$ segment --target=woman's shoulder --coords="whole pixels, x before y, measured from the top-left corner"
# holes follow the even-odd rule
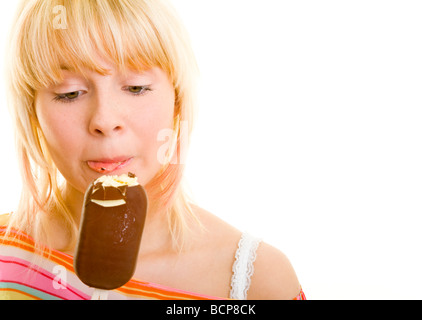
[[[256,259],[254,263],[254,272],[251,278],[251,283],[248,295],[248,299],[255,299],[278,300],[284,299],[289,300],[294,299],[300,293],[301,289],[297,276],[291,263],[286,255],[280,250],[265,242],[262,242],[257,250]]]
[[[281,299],[294,299],[300,292],[301,288],[297,277],[292,265],[286,255],[278,249],[262,240],[256,250],[256,258],[254,262],[254,272],[251,278],[250,286],[247,297],[249,299],[272,299],[276,300]],[[206,236],[203,241],[207,242],[213,253],[225,258],[229,263],[231,272],[231,267],[235,260],[235,256],[238,249],[243,232],[211,213],[199,207],[194,207],[194,210],[204,227]]]

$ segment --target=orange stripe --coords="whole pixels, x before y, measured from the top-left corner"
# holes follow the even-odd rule
[[[35,248],[35,242],[33,238],[26,234],[22,232],[17,231],[13,229],[12,228],[13,233],[17,236],[12,238],[18,239],[26,243],[31,245]],[[47,250],[56,255],[61,259],[71,264],[73,260],[71,256],[60,251],[54,249],[48,248],[49,249]],[[4,230],[3,233],[0,227],[0,229],[0,235],[4,235]]]
[[[0,229],[0,236],[10,240],[4,240],[4,244],[12,245],[19,248],[23,249],[32,253],[35,253],[35,243],[32,238],[21,232],[17,232],[14,230],[12,230],[15,236],[5,236],[5,232]],[[62,265],[73,271],[73,258],[69,255],[53,249],[49,248],[42,252],[42,256]]]
[[[43,251],[41,254],[43,257],[55,262],[56,263],[64,266],[71,271],[73,271],[73,260],[68,257],[62,256],[64,255],[59,255],[55,252]],[[29,242],[19,241],[15,239],[17,238],[12,238],[12,240],[4,240],[3,239],[2,244],[13,246],[27,251],[31,253],[35,253],[35,247],[33,243]]]
[[[26,239],[31,242],[34,243],[34,241],[30,236],[25,233],[20,231],[13,228],[11,228],[10,233],[16,235],[15,238],[17,237],[21,239],[23,238]],[[0,233],[1,235],[5,235],[6,231],[7,228],[3,226],[1,227],[0,228]]]
[[[134,279],[132,279],[126,284],[115,291],[120,291],[123,293],[131,295],[136,294],[136,292],[141,292],[143,295],[147,292],[154,292],[153,297],[164,299],[162,298],[166,297],[169,299],[173,299],[177,297],[181,299],[185,299],[188,300],[192,299],[199,300],[212,300],[217,299],[216,297],[194,294],[196,293],[185,292],[181,290],[177,290],[170,288],[159,288],[155,287],[151,284]]]
[[[130,289],[123,287],[115,290],[125,295],[134,296],[140,296],[158,299],[161,300],[173,300],[177,299],[184,300],[207,300],[205,298],[191,294],[185,294],[177,292],[167,291],[160,290],[156,288],[148,288],[144,291],[142,288]]]
[[[147,282],[142,281],[135,279],[131,279],[130,281],[123,286],[117,290],[130,294],[132,294],[136,292],[136,291],[145,292],[153,291],[159,295],[171,297],[169,296],[178,296],[183,297],[190,298],[197,295],[183,292],[177,292],[170,288],[169,289],[163,288],[158,288]]]

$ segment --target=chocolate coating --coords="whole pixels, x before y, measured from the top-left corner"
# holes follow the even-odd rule
[[[74,269],[80,280],[90,287],[107,290],[115,289],[122,286],[130,280],[134,274],[147,210],[147,196],[143,187],[139,185],[135,186],[126,186],[122,188],[107,187],[91,184],[86,193],[82,214],[77,249],[74,260]],[[91,201],[93,198],[97,200],[109,200],[124,199],[126,204],[113,207],[104,207]]]
[[[92,189],[90,198],[92,199],[99,200],[114,200],[125,199],[126,193],[128,187],[126,186],[115,187],[109,186],[102,186],[101,182],[94,185]]]

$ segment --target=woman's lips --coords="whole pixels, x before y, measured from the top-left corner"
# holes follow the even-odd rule
[[[108,174],[112,172],[122,168],[129,164],[129,162],[133,159],[131,158],[118,158],[116,159],[109,159],[91,160],[87,161],[88,166],[93,170],[99,173],[106,174]]]

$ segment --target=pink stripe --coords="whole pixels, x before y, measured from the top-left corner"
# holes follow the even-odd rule
[[[89,299],[89,296],[79,290],[60,280],[60,284],[66,289],[56,289],[53,285],[54,281],[57,276],[41,268],[35,268],[31,266],[29,262],[15,257],[8,257],[0,256],[0,274],[1,278],[0,281],[18,283],[63,299],[68,299],[72,300],[81,299]],[[34,283],[37,286],[33,286]]]

